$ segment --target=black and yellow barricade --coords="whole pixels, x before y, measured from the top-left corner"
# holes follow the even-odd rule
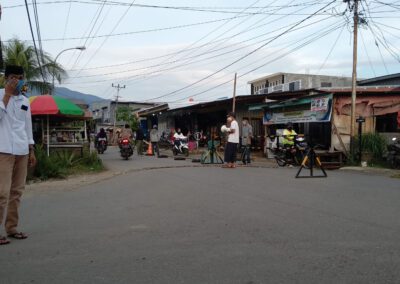
[[[296,175],[296,178],[316,178],[327,177],[327,174],[324,168],[318,155],[315,152],[314,147],[310,147],[308,148],[305,156]],[[309,169],[310,173],[309,175],[300,175],[301,172],[304,168]],[[322,173],[322,175],[314,175],[314,168],[319,168]]]

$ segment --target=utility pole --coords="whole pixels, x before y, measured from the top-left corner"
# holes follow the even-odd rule
[[[232,112],[235,112],[236,98],[236,87],[237,77],[237,73],[235,73],[234,82],[233,98]]]
[[[114,132],[115,130],[116,122],[117,118],[117,114],[118,100],[120,96],[119,95],[120,89],[125,89],[126,87],[125,85],[121,86],[119,85],[121,84],[116,85],[112,84],[112,87],[117,89],[116,102],[114,113]]]
[[[358,35],[358,31],[359,19],[358,8],[359,0],[353,0],[354,2],[353,10],[354,14],[353,18],[354,22],[353,43],[353,62],[352,81],[352,85],[351,108],[351,114],[350,145],[350,151],[353,155],[354,151],[355,145],[354,146],[355,138],[356,113],[357,81],[357,55]]]

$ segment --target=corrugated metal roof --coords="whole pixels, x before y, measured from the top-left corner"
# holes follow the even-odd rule
[[[400,79],[400,73],[397,73],[393,74],[382,76],[372,78],[358,81],[358,83],[359,85],[372,83],[387,80],[392,79],[396,79],[396,78]]]

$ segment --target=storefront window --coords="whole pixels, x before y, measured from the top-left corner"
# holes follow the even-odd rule
[[[379,116],[376,116],[376,131],[381,133],[388,132],[399,132],[400,130],[398,127],[398,113],[392,113],[388,114]]]

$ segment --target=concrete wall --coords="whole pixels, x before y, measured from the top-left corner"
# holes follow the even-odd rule
[[[350,124],[351,120],[349,115],[339,115],[335,113],[333,115],[332,122],[337,128],[346,149],[348,152],[350,149],[350,128],[351,130]],[[362,124],[362,133],[375,133],[375,117],[367,117],[365,123]],[[337,135],[332,131],[331,140],[331,144],[334,149],[340,151],[344,150]],[[358,133],[358,122],[356,125],[355,133]]]
[[[331,83],[331,87],[350,87],[352,82],[350,78],[345,77],[327,76],[300,74],[286,74],[285,77],[285,83],[287,83],[299,80],[301,81],[301,89],[305,89],[318,88],[323,87],[322,83]],[[330,86],[325,86],[328,87]]]
[[[271,87],[282,84],[285,84],[296,81],[301,81],[301,89],[306,89],[326,87],[350,87],[352,83],[351,78],[345,77],[318,75],[299,74],[285,73],[286,74],[274,76],[269,78],[254,82],[251,87],[252,93],[253,94],[259,90],[259,89]],[[323,83],[328,83],[328,85],[324,85]]]

